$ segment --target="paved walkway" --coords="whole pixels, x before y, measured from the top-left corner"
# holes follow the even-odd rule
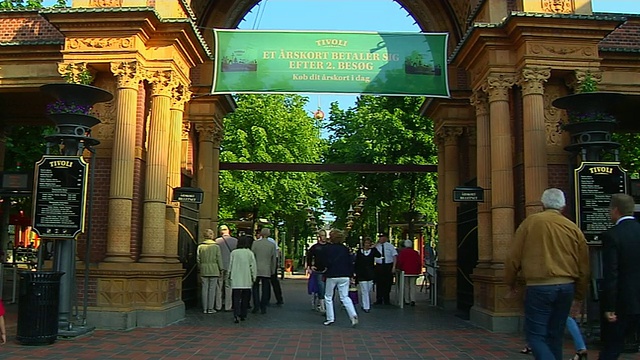
[[[306,290],[306,280],[288,279],[282,281],[286,304],[282,307],[270,306],[266,315],[250,315],[246,322],[234,325],[231,313],[202,314],[198,309],[188,310],[186,319],[174,325],[159,329],[147,328],[128,331],[97,331],[87,336],[70,340],[59,340],[53,345],[36,347],[22,346],[11,341],[0,348],[0,359],[223,359],[412,359],[534,359],[518,353],[524,343],[519,335],[496,334],[474,327],[469,322],[429,306],[424,293],[415,307],[398,308],[390,306],[375,307],[369,314],[359,311],[360,325],[352,329],[345,311],[337,311],[335,324],[326,328],[322,325],[323,317],[312,310]],[[569,341],[565,341],[565,358],[569,359],[573,352]],[[639,354],[627,354],[621,359],[640,359]],[[14,317],[9,316],[10,325],[15,335]],[[595,359],[597,355],[592,351],[591,357]]]

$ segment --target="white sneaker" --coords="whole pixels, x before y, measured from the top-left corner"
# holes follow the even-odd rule
[[[324,326],[328,326],[333,324],[335,322],[333,321],[327,321],[329,320],[323,322],[323,324]]]
[[[352,327],[356,327],[356,326],[358,323],[358,317],[356,316],[352,318],[351,317],[351,321]]]

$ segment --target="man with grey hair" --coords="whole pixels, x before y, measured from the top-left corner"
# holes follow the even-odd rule
[[[231,236],[229,227],[226,225],[221,225],[219,228],[219,232],[220,236],[215,241],[220,248],[222,257],[223,265],[221,269],[221,274],[218,280],[218,287],[219,291],[216,294],[216,310],[220,312],[223,308],[225,311],[231,311],[232,305],[232,291],[229,276],[230,255],[232,251],[236,249],[238,241],[237,238]]]
[[[633,197],[625,194],[615,194],[611,196],[610,207],[610,218],[615,225],[600,236],[603,246],[603,270],[604,278],[602,284],[602,308],[606,322],[602,324],[603,342],[603,348],[599,358],[603,360],[617,359],[624,348],[624,341],[627,334],[638,330],[640,325],[640,224],[634,217],[635,203]]]
[[[251,249],[255,255],[257,268],[257,277],[252,289],[254,306],[253,313],[257,313],[259,310],[262,314],[266,314],[266,308],[269,303],[271,290],[270,283],[272,274],[276,272],[276,246],[267,239],[264,235],[269,233],[265,232],[261,232],[261,237],[253,243]]]
[[[518,227],[508,255],[505,261],[505,282],[511,289],[510,294],[516,294],[516,279],[519,271],[526,284],[525,305],[525,324],[526,340],[537,360],[562,360],[562,347],[565,324],[573,302],[582,301],[586,295],[589,278],[589,262],[588,247],[584,235],[575,223],[563,216],[561,212],[566,204],[564,193],[560,189],[552,188],[544,191],[541,198],[544,211],[528,216]]]

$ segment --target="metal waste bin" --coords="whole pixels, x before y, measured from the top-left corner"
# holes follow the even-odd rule
[[[54,343],[57,338],[58,332],[59,297],[60,287],[60,279],[64,272],[37,271],[20,271],[19,276],[20,282],[18,302],[17,341],[25,345],[42,345]]]

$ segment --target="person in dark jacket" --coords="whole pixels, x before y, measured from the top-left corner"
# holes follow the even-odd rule
[[[350,279],[353,274],[353,262],[348,248],[343,243],[345,239],[344,232],[337,230],[332,230],[330,234],[330,242],[323,251],[322,257],[322,261],[326,268],[325,274],[326,280],[325,298],[326,316],[325,326],[333,324],[335,320],[335,314],[333,304],[333,299],[334,289],[337,288],[340,299],[346,310],[351,320],[351,324],[355,327],[358,323],[358,319],[356,311],[352,301],[348,295],[349,291]]]
[[[307,253],[307,271],[312,281],[315,281],[314,288],[316,288],[319,300],[318,309],[321,313],[325,313],[325,305],[324,300],[326,284],[324,278],[325,266],[322,262],[324,249],[327,247],[327,232],[323,229],[318,232],[317,243],[310,247]]]
[[[355,279],[359,288],[363,312],[368,313],[370,310],[370,294],[373,288],[373,281],[375,278],[375,258],[381,257],[380,253],[374,246],[372,249],[372,238],[366,237],[363,243],[363,247],[357,251],[355,259]]]
[[[600,236],[603,246],[603,270],[604,278],[602,287],[603,291],[602,304],[606,321],[603,325],[603,348],[598,359],[603,360],[617,359],[624,348],[624,340],[628,332],[637,331],[640,325],[640,225],[633,216],[635,204],[631,196],[624,194],[615,194],[611,196],[610,209],[610,216],[615,225]]]

